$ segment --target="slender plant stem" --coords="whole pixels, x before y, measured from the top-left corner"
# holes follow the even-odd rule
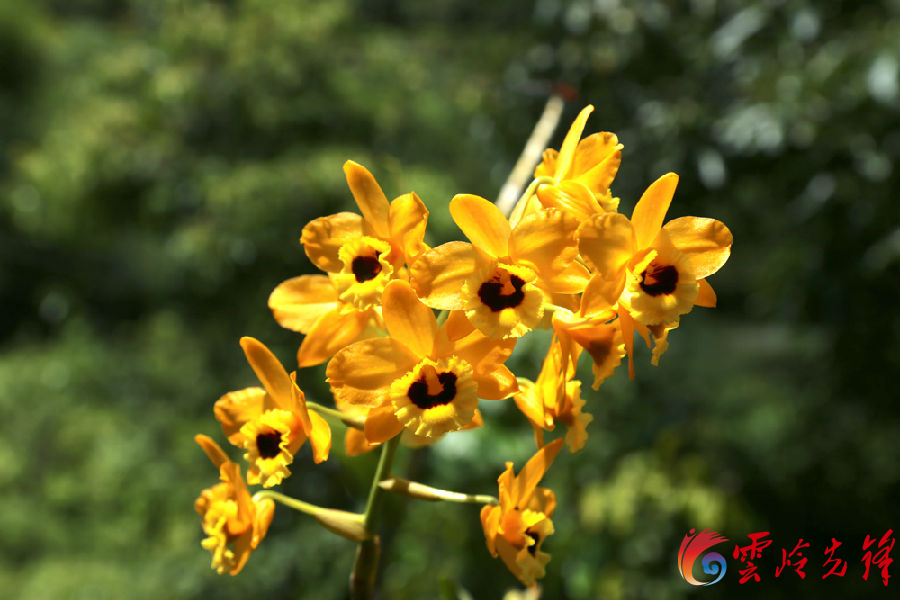
[[[382,450],[372,483],[364,514],[364,525],[367,531],[371,532],[374,524],[377,519],[378,511],[383,498],[382,490],[379,483],[390,476],[390,471],[393,460],[399,441],[399,434],[382,445]]]
[[[434,501],[444,501],[462,503],[468,503],[484,505],[498,505],[500,501],[495,497],[484,494],[469,494],[436,488],[417,482],[395,477],[391,477],[381,481],[379,485],[382,489],[413,498]]]
[[[321,507],[293,498],[272,490],[262,490],[255,493],[253,499],[263,499],[268,498],[274,500],[279,503],[293,509],[307,514],[314,515],[318,514],[322,509]]]
[[[368,537],[359,543],[354,568],[350,577],[350,594],[352,600],[369,600],[373,597],[374,589],[374,583],[380,552],[380,543],[378,537],[373,535],[373,530],[378,518],[380,506],[383,500],[384,492],[379,485],[381,481],[389,477],[392,463],[395,455],[400,436],[398,435],[383,444],[378,464],[375,471],[363,518],[363,525]]]
[[[539,160],[551,137],[561,117],[564,103],[559,96],[555,95],[550,97],[545,105],[543,113],[537,122],[506,182],[501,189],[496,204],[503,214],[509,214],[519,196],[519,192],[525,184]]]
[[[542,176],[533,180],[527,187],[513,208],[509,216],[510,225],[513,227],[521,220],[529,200],[535,193],[539,185],[544,184],[552,184],[554,181],[552,177],[546,176]]]
[[[307,400],[306,403],[307,408],[314,410],[324,416],[329,416],[339,420],[347,426],[358,429],[363,430],[365,419],[361,417],[356,417],[348,415],[338,410],[323,406],[313,401]]]

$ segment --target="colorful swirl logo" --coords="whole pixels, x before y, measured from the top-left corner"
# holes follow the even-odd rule
[[[719,582],[723,577],[726,571],[727,565],[723,556],[715,552],[708,553],[703,558],[701,562],[704,572],[710,575],[719,575],[716,579],[710,582],[702,582],[695,579],[692,571],[694,563],[701,553],[719,543],[729,541],[724,537],[714,531],[707,529],[695,535],[695,529],[691,529],[682,541],[678,556],[678,567],[681,575],[689,584],[706,586]]]

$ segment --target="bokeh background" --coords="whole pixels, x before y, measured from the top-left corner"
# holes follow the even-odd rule
[[[355,546],[282,507],[267,538],[237,578],[211,572],[192,500],[217,477],[191,436],[199,431],[223,439],[210,409],[221,393],[256,383],[236,341],[242,335],[258,336],[291,367],[301,336],[277,326],[266,307],[267,295],[283,279],[313,270],[297,240],[311,218],[354,207],[340,168],[347,157],[369,166],[391,197],[414,189],[430,208],[430,243],[459,238],[445,206],[457,191],[495,197],[551,91],[563,83],[573,96],[552,143],[557,147],[569,122],[585,103],[596,105],[587,131],[613,130],[626,147],[613,190],[627,215],[647,184],[671,169],[682,177],[669,216],[696,215],[722,219],[735,234],[732,259],[713,279],[720,305],[685,316],[658,368],[641,348],[634,383],[621,370],[596,393],[585,386],[591,438],[582,454],[562,453],[545,481],[559,495],[555,534],[544,546],[554,555],[543,583],[545,598],[895,597],[900,577],[885,589],[876,574],[862,581],[862,539],[900,529],[900,409],[898,169],[900,162],[898,2],[537,0],[520,2],[295,0],[184,2],[156,0],[3,0],[0,14],[0,597],[24,599],[344,598]],[[476,508],[392,499],[386,505],[381,598],[498,598],[518,583],[485,549]],[[511,401],[484,406],[486,428],[450,436],[432,449],[398,454],[397,470],[431,485],[492,494],[506,459],[520,467],[533,451],[533,434]],[[331,460],[313,467],[305,448],[284,491],[330,507],[361,510],[376,456],[344,458],[339,434]],[[723,582],[705,589],[683,583],[675,567],[680,540],[691,527],[717,529],[733,541],[719,548],[731,565]],[[758,530],[772,532],[758,584],[740,585],[731,548]],[[512,363],[520,375],[535,376],[547,337],[538,333],[522,341]],[[800,537],[810,542],[806,579],[773,572]],[[822,579],[825,548],[833,537],[843,543],[836,555],[849,562],[846,577]],[[310,398],[330,402],[322,368],[310,368],[298,375]]]

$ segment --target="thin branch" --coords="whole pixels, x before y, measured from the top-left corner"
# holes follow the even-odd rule
[[[515,205],[523,189],[532,177],[532,173],[549,141],[561,117],[564,103],[560,96],[554,95],[548,99],[541,116],[537,122],[524,148],[510,174],[505,184],[501,188],[496,204],[503,214],[509,214]]]
[[[339,420],[347,426],[356,429],[363,430],[365,421],[364,417],[357,417],[348,415],[338,410],[323,406],[313,401],[307,400],[306,403],[307,408],[314,410],[324,416],[329,416]]]
[[[359,543],[354,568],[350,577],[350,592],[352,600],[368,600],[374,597],[374,584],[380,552],[380,542],[378,536],[374,536],[372,532],[377,521],[379,510],[384,494],[379,485],[381,481],[389,477],[392,463],[401,436],[397,435],[383,444],[379,461],[374,474],[372,484],[363,517],[363,527],[368,537]]]
[[[499,505],[498,499],[492,496],[483,494],[469,494],[440,489],[396,477],[392,477],[381,481],[379,485],[382,489],[413,498],[434,501],[444,501],[485,505]]]

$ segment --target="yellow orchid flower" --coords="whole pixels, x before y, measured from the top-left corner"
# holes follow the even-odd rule
[[[482,335],[459,313],[453,313],[439,328],[433,312],[421,302],[406,281],[392,281],[385,289],[383,299],[383,318],[390,337],[362,340],[340,350],[328,364],[326,374],[338,407],[345,412],[365,415],[365,437],[369,443],[380,443],[407,429],[417,435],[431,438],[464,428],[475,418],[478,399],[504,399],[517,390],[515,377],[503,364],[512,352],[516,340],[492,340]]]
[[[472,243],[451,242],[425,252],[410,268],[410,283],[426,306],[443,310],[464,310],[467,318],[485,335],[495,338],[520,337],[540,324],[548,294],[557,293],[569,294],[580,292],[588,280],[588,271],[574,260],[577,254],[575,234],[579,223],[575,217],[554,209],[541,210],[526,216],[513,228],[494,204],[480,197],[471,195],[456,195],[450,203],[451,214],[459,227]]]
[[[713,219],[694,217],[681,217],[662,225],[678,181],[677,174],[670,173],[661,177],[648,188],[635,207],[631,221],[617,213],[598,215],[580,227],[579,234],[579,251],[594,273],[599,274],[601,283],[612,283],[608,300],[621,301],[637,321],[649,326],[676,323],[680,315],[690,311],[695,304],[703,306],[714,302],[714,293],[704,278],[715,273],[728,259],[733,239],[731,233],[723,223]]]
[[[429,211],[415,193],[404,194],[389,203],[373,175],[363,166],[348,160],[343,168],[349,186],[362,215],[349,212],[342,212],[313,220],[304,227],[300,240],[309,259],[329,275],[304,275],[287,280],[278,285],[269,297],[268,304],[278,322],[284,327],[306,334],[296,357],[301,368],[326,362],[339,349],[356,341],[375,336],[377,328],[382,326],[378,309],[384,287],[392,279],[405,275],[404,263],[411,262],[428,248],[423,241]]]
[[[221,483],[203,491],[195,502],[195,509],[202,519],[202,526],[206,536],[201,545],[212,553],[212,567],[219,573],[239,574],[250,554],[263,539],[274,515],[274,502],[270,499],[253,500],[241,475],[239,466],[230,461],[218,445],[208,436],[196,435],[195,440],[207,454],[212,462],[220,471]]]
[[[253,337],[243,337],[240,342],[248,361],[265,388],[253,387],[226,394],[215,403],[214,412],[230,442],[246,450],[245,458],[249,464],[247,479],[250,484],[261,484],[267,488],[278,484],[291,473],[288,466],[304,443],[309,439],[316,464],[327,460],[331,442],[331,432],[328,423],[315,412],[307,410],[304,393],[297,386],[294,374],[288,375],[283,366],[267,347]]]
[[[593,362],[592,369],[594,376],[592,388],[596,390],[606,378],[612,375],[621,362],[622,357],[626,355],[624,338],[618,323],[614,321],[616,313],[608,308],[595,312],[589,303],[592,298],[590,284],[582,296],[580,316],[564,311],[555,311],[553,317],[553,327],[559,338],[563,355],[567,358],[563,361],[576,365],[582,349],[586,350]]]
[[[525,585],[534,585],[537,579],[543,577],[550,555],[541,550],[544,539],[553,533],[552,515],[556,505],[556,498],[551,490],[537,486],[562,446],[564,440],[558,439],[541,449],[529,460],[519,475],[515,475],[512,462],[506,462],[506,470],[498,477],[499,491],[499,506],[483,506],[481,513],[481,521],[488,549],[492,556],[501,558],[511,572]]]
[[[353,305],[340,300],[332,276],[318,275],[302,275],[285,281],[278,285],[269,297],[268,304],[279,324],[286,328],[306,334],[297,353],[298,366],[302,368],[319,364],[328,360],[341,348],[361,339],[375,336],[381,324],[380,315],[374,307],[358,311]]]
[[[621,152],[623,145],[619,143],[616,134],[608,132],[598,132],[580,140],[588,117],[595,107],[588,105],[580,113],[571,126],[558,152],[552,149],[545,150],[542,162],[535,168],[535,178],[551,177],[554,183],[538,185],[536,195],[541,205],[548,208],[557,208],[576,215],[582,221],[598,214],[617,210],[619,199],[613,197],[609,189],[621,162]]]
[[[517,406],[533,426],[538,447],[543,446],[543,430],[553,430],[557,422],[563,423],[567,429],[564,440],[572,453],[582,450],[587,439],[586,427],[593,419],[592,415],[582,412],[585,403],[580,394],[581,381],[571,381],[575,375],[577,360],[577,355],[574,361],[565,353],[559,340],[553,339],[543,362],[541,371],[534,382],[519,378],[519,391],[513,396]]]
[[[672,172],[661,177],[648,187],[634,208],[631,220],[618,213],[596,215],[579,228],[579,252],[594,274],[584,293],[582,302],[595,307],[606,307],[616,311],[629,358],[629,368],[633,377],[633,334],[636,329],[649,342],[647,332],[651,332],[659,345],[654,350],[654,363],[665,349],[668,330],[678,326],[680,316],[696,306],[715,307],[716,296],[706,279],[724,265],[730,254],[733,238],[728,228],[719,220],[687,216],[662,224],[677,185],[678,176]]]
[[[303,228],[301,240],[308,257],[316,266],[332,275],[339,300],[349,304],[362,311],[378,305],[384,288],[390,280],[396,276],[401,266],[412,261],[428,248],[423,242],[428,214],[424,204],[414,192],[403,195],[390,202],[371,173],[365,167],[348,160],[343,167],[348,184],[362,215],[343,212],[313,220]]]

